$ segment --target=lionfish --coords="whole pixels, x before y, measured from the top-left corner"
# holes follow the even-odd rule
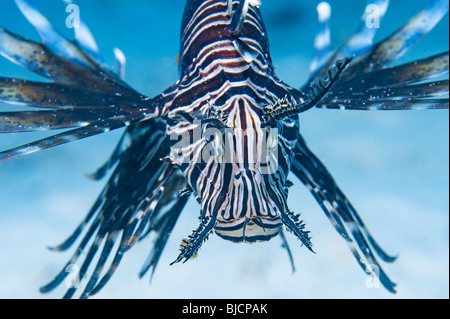
[[[200,206],[199,226],[181,244],[180,253],[173,263],[185,262],[197,254],[202,244],[212,232],[224,239],[236,242],[266,241],[279,235],[292,259],[283,229],[289,231],[309,250],[313,252],[311,237],[299,215],[289,209],[287,203],[290,171],[306,186],[338,233],[348,245],[359,265],[367,275],[375,275],[388,291],[395,292],[395,285],[379,265],[378,258],[389,263],[396,259],[381,249],[353,207],[326,168],[307,146],[299,131],[299,114],[312,108],[355,110],[399,110],[448,108],[448,79],[428,81],[448,74],[449,60],[448,52],[396,66],[391,65],[432,29],[449,10],[448,0],[431,0],[426,7],[390,36],[375,44],[373,40],[377,29],[366,24],[369,9],[363,14],[359,30],[339,49],[331,48],[329,32],[330,5],[324,1],[318,4],[320,29],[315,42],[316,55],[311,65],[309,81],[299,88],[291,87],[276,76],[270,55],[268,37],[260,12],[261,0],[187,0],[182,22],[178,81],[156,97],[148,97],[136,91],[124,81],[125,60],[121,51],[116,50],[117,69],[107,66],[89,29],[82,20],[75,30],[75,40],[69,41],[54,30],[49,21],[25,0],[15,0],[18,7],[43,38],[41,43],[28,40],[5,29],[0,28],[0,54],[15,63],[47,79],[46,83],[0,77],[0,102],[42,108],[37,110],[0,112],[0,133],[8,133],[66,129],[61,133],[1,152],[0,162],[120,128],[126,129],[108,161],[91,176],[97,181],[111,173],[106,185],[87,215],[69,238],[53,250],[68,250],[81,235],[81,240],[64,268],[41,292],[48,292],[63,282],[68,274],[65,268],[83,258],[79,272],[79,280],[88,277],[80,296],[86,298],[99,292],[111,278],[126,252],[144,237],[153,234],[155,239],[151,252],[140,273],[154,272],[169,237],[188,199],[193,196]],[[389,0],[370,0],[365,5],[378,7],[378,19],[383,17],[389,4]],[[64,297],[71,298],[79,287],[70,287]]]

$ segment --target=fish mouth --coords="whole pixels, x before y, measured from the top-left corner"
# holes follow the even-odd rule
[[[251,243],[261,241],[267,241],[278,235],[283,224],[281,218],[277,216],[278,217],[246,217],[229,220],[217,220],[215,227],[215,233],[223,239],[235,242],[246,242]]]

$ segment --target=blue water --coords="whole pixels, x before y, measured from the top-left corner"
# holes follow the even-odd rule
[[[303,135],[321,160],[325,163],[374,235],[388,252],[400,256],[395,263],[384,265],[384,269],[398,285],[398,293],[393,295],[380,288],[367,288],[366,278],[343,241],[334,230],[315,201],[297,180],[291,191],[290,208],[301,213],[311,233],[316,254],[311,254],[293,237],[288,238],[298,271],[292,275],[287,256],[278,239],[251,245],[229,243],[213,236],[204,244],[197,258],[182,265],[167,266],[178,255],[178,244],[197,226],[198,206],[194,201],[189,202],[170,239],[151,285],[146,278],[138,281],[137,274],[151,246],[150,239],[144,240],[126,256],[113,279],[98,296],[125,298],[449,298],[449,222],[448,218],[449,206],[449,111],[368,112],[323,110],[313,110],[301,115]],[[82,219],[104,184],[87,180],[83,175],[95,170],[108,156],[121,134],[117,131],[5,162],[0,163],[0,298],[60,298],[64,287],[48,295],[41,295],[37,289],[57,274],[71,253],[52,253],[46,247],[60,243]],[[177,80],[176,56],[178,52],[180,22],[185,0],[158,1],[154,0],[79,0],[81,14],[92,30],[107,61],[113,63],[112,48],[119,47],[127,56],[127,81],[138,90],[150,96],[157,94]],[[317,29],[315,1],[279,0],[263,0],[262,9],[271,44],[272,55],[278,76],[286,82],[298,87],[307,79],[309,64],[313,56],[313,37]],[[365,2],[358,0],[330,0],[333,10],[332,41],[340,45],[357,27]],[[407,61],[448,50],[449,42],[447,15],[440,24],[408,54],[401,61]],[[405,22],[426,4],[425,0],[393,1],[376,39],[387,35]],[[16,8],[12,0],[2,0],[0,4],[0,24],[14,32],[36,40],[38,36]],[[62,1],[52,0],[31,1],[67,36],[72,36],[64,23],[67,15]],[[46,135],[46,133],[0,135],[0,149],[6,149]],[[0,75],[39,80],[36,76],[0,58]],[[12,107],[0,105],[3,110]]]

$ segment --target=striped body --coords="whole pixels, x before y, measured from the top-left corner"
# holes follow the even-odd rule
[[[294,147],[299,135],[298,120],[287,119],[270,128],[262,128],[264,108],[286,97],[293,103],[302,97],[293,95],[290,87],[278,80],[273,71],[266,34],[258,8],[250,6],[239,40],[233,36],[230,25],[231,17],[228,13],[227,0],[221,1],[188,1],[184,17],[180,59],[180,78],[169,106],[168,118],[176,118],[180,111],[192,114],[197,118],[205,118],[212,112],[221,113],[226,129],[221,129],[211,126],[182,121],[168,127],[168,134],[176,143],[172,146],[171,159],[180,166],[201,206],[203,216],[214,216],[217,220],[215,231],[221,237],[235,241],[246,241],[267,240],[278,234],[281,227],[280,211],[287,211],[287,193],[285,185],[292,160]],[[239,41],[243,41],[254,49],[254,59],[249,59],[239,49]],[[187,137],[178,143],[178,135]]]

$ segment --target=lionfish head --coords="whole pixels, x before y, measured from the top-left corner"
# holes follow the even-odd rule
[[[296,120],[279,122],[273,127],[263,127],[262,111],[253,99],[246,96],[236,96],[230,103],[221,121],[208,121],[193,126],[190,137],[199,136],[198,140],[183,148],[172,147],[172,156],[178,155],[184,163],[180,164],[197,200],[201,206],[202,224],[198,231],[212,230],[223,239],[238,242],[266,241],[279,234],[283,224],[291,230],[301,227],[298,217],[289,212],[287,205],[288,188],[291,184],[287,179],[293,155],[292,148],[298,137],[298,124]]]
[[[224,178],[230,180],[227,189],[229,193],[223,194],[219,188],[216,196],[205,196],[205,203],[214,201],[218,203],[216,211],[205,211],[206,214],[217,214],[217,221],[215,227],[215,233],[224,239],[236,242],[245,242],[266,241],[277,235],[280,231],[283,224],[281,214],[287,210],[286,203],[286,195],[279,179],[272,178],[257,166],[235,166],[224,170]]]

